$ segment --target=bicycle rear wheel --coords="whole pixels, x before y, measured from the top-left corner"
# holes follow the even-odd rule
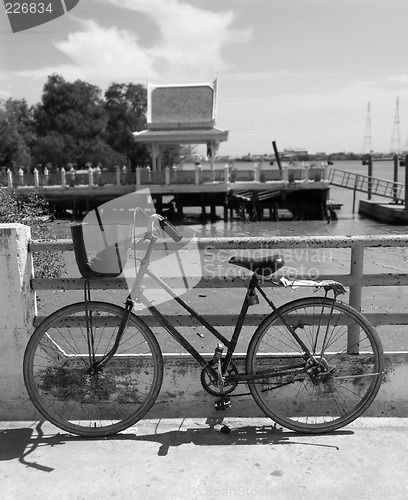
[[[247,353],[246,368],[248,374],[256,374],[266,370],[288,368],[285,374],[275,377],[264,378],[248,384],[253,397],[265,414],[281,425],[294,431],[310,433],[329,432],[347,425],[363,413],[373,401],[380,387],[383,367],[381,342],[375,330],[361,314],[346,304],[322,297],[311,297],[293,301],[279,308],[279,312],[293,328],[318,362],[318,367],[307,367],[302,350],[276,312],[272,313],[259,325],[250,342]],[[296,370],[295,365],[304,367]]]
[[[87,333],[92,330],[95,356],[96,360],[100,359],[112,348],[124,310],[122,307],[102,302],[88,302],[88,330],[84,302],[70,305],[55,312],[39,325],[28,342],[24,358],[24,379],[29,396],[36,407],[45,418],[62,429],[71,433],[92,437],[105,436],[117,433],[132,425],[144,416],[153,404],[160,390],[163,376],[163,362],[160,348],[154,335],[144,322],[131,313],[116,353],[100,370],[92,370],[89,353]]]

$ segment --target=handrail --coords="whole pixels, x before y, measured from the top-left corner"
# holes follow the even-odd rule
[[[277,250],[303,248],[327,248],[336,249],[347,248],[351,249],[349,274],[328,274],[319,276],[319,279],[334,279],[341,282],[350,289],[349,303],[357,309],[361,309],[362,288],[376,286],[408,286],[408,272],[380,274],[364,272],[364,248],[377,248],[408,247],[408,235],[364,235],[358,236],[264,237],[244,237],[198,238],[198,249],[210,251],[229,250]],[[33,278],[33,290],[60,290],[64,289],[83,290],[83,278],[63,278],[49,279]],[[373,325],[399,325],[408,323],[408,313],[390,313],[386,311],[377,313],[363,312]],[[56,240],[52,241],[31,241],[30,252],[61,251],[73,251],[73,245],[71,240]],[[242,281],[226,276],[218,277],[203,277],[195,288],[217,288],[242,286]],[[91,285],[92,289],[126,289],[126,281],[122,278],[107,278],[92,281]],[[212,319],[216,325],[228,325],[233,324],[233,317],[225,314],[217,315],[206,316]],[[249,324],[258,324],[261,315],[249,315]],[[277,286],[270,282],[266,281],[265,286]],[[188,323],[190,319],[183,320]]]
[[[395,200],[404,200],[404,193],[405,187],[403,183],[396,182],[384,179],[372,177],[332,168],[329,173],[329,181],[332,185],[354,190],[394,199]]]

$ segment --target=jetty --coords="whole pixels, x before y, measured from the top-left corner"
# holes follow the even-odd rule
[[[45,169],[41,173],[36,169],[31,173],[26,173],[20,168],[16,176],[10,170],[0,175],[0,184],[23,198],[36,194],[42,196],[49,204],[53,212],[58,216],[64,211],[70,211],[73,218],[79,218],[90,210],[111,200],[136,190],[149,188],[158,213],[163,213],[175,219],[182,220],[187,207],[197,207],[202,218],[217,219],[217,208],[222,210],[222,215],[225,221],[233,219],[235,213],[242,211],[252,215],[253,220],[261,220],[266,217],[273,220],[278,220],[280,210],[288,210],[294,218],[309,220],[323,220],[326,215],[328,195],[330,186],[328,166],[309,167],[308,165],[293,168],[284,164],[281,170],[274,168],[264,168],[257,163],[245,170],[226,165],[221,168],[213,168],[209,165],[196,164],[191,170],[182,170],[177,167],[166,167],[161,171],[153,171],[150,167],[138,168],[133,172],[124,167],[116,167],[115,172],[104,172],[98,167],[82,171],[68,170],[61,168],[59,172],[51,173]]]

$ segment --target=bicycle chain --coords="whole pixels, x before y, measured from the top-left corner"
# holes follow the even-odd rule
[[[225,394],[225,396],[223,397],[229,398],[233,397],[252,396],[252,393],[250,392],[237,394],[233,394],[233,392],[236,390],[234,389],[231,393]],[[293,382],[288,382],[286,383],[282,383],[266,389],[262,389],[261,392],[268,392],[279,388],[290,384]],[[222,395],[219,396],[222,397]]]

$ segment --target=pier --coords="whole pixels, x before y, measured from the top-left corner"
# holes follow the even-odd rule
[[[360,192],[367,193],[367,200],[360,200],[359,205],[358,213],[372,219],[391,224],[395,224],[408,225],[408,154],[403,161],[396,155],[393,156],[394,169],[393,181],[373,177],[373,159],[371,155],[368,155],[366,160],[364,160],[368,168],[368,176],[335,169],[331,169],[329,173],[329,181],[331,185],[353,190],[353,214],[355,210],[356,198],[356,192]],[[400,166],[405,167],[405,184],[398,182],[398,170]],[[372,196],[382,197],[390,201],[376,201],[372,200]]]
[[[217,208],[221,208],[224,220],[232,220],[234,212],[250,214],[252,220],[262,220],[266,212],[270,219],[277,220],[279,216],[279,211],[284,209],[290,212],[293,218],[309,220],[323,220],[326,215],[326,205],[330,186],[327,166],[311,167],[307,165],[296,167],[284,166],[280,169],[269,167],[265,168],[255,163],[252,168],[246,170],[217,165],[215,169],[196,165],[193,169],[183,170],[176,167],[166,167],[161,171],[152,171],[149,167],[138,168],[133,173],[125,167],[116,167],[115,172],[104,172],[98,168],[90,168],[85,171],[66,170],[62,167],[59,172],[51,173],[46,170],[40,172],[36,169],[28,175],[21,168],[15,176],[9,169],[0,180],[0,184],[7,189],[13,190],[22,198],[35,194],[41,195],[50,205],[53,212],[58,215],[64,211],[70,211],[73,218],[79,217],[98,206],[113,199],[139,189],[149,188],[155,203],[157,212],[166,214],[174,219],[182,220],[186,208],[195,207],[200,212],[203,219],[210,218],[215,221],[217,214]]]

